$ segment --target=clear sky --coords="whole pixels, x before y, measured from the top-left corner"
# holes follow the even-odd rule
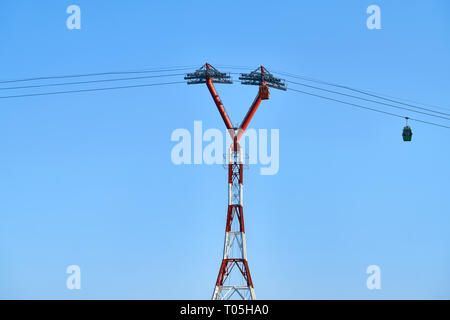
[[[210,299],[222,256],[227,200],[226,171],[219,165],[173,165],[171,133],[179,127],[192,131],[194,120],[202,120],[204,128],[224,128],[206,87],[182,85],[0,100],[0,298],[63,299]],[[276,175],[262,176],[258,164],[245,171],[245,212],[248,259],[258,299],[336,299],[450,298],[450,130],[412,122],[413,142],[404,144],[401,137],[402,120],[295,93],[272,90],[270,101],[264,101],[249,127],[280,130],[280,169]],[[450,108],[450,42],[449,1],[95,1],[79,0],[75,1],[1,1],[0,6],[0,80],[40,76],[204,64],[258,66],[294,73]],[[254,97],[257,87],[217,86],[233,122],[240,122]],[[381,290],[366,289],[366,267],[375,264],[381,267]],[[81,290],[66,289],[66,268],[70,265],[81,266]],[[66,29],[67,7],[73,3],[81,7],[81,30]],[[366,8],[372,4],[380,5],[382,30],[368,30]],[[125,84],[152,83],[148,80]],[[32,92],[56,91],[48,88]]]

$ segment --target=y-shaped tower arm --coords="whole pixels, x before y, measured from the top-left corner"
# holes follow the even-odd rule
[[[287,90],[283,80],[276,78],[271,74],[262,66],[250,73],[242,73],[239,78],[244,85],[256,85],[260,87],[257,95],[241,124],[239,128],[233,128],[233,126],[220,98],[214,87],[213,83],[232,83],[231,77],[228,74],[220,72],[209,64],[207,62],[204,66],[192,73],[187,73],[184,80],[188,80],[187,84],[195,84],[206,83],[206,84],[229,133],[234,142],[236,148],[238,142],[244,133],[262,100],[269,99],[269,87],[282,90]]]
[[[269,87],[281,90],[287,90],[283,80],[276,78],[271,74],[261,65],[259,68],[254,71],[250,73],[242,73],[239,79],[241,80],[241,84],[246,85],[255,85],[259,86],[259,90],[257,95],[241,124],[237,136],[237,141],[239,141],[246,129],[255,113],[261,102],[263,100],[269,99]]]
[[[253,102],[242,122],[238,131],[237,139],[237,143],[239,141],[250,122],[261,102],[263,97],[261,93],[261,90],[259,90],[258,93]]]
[[[213,85],[211,77],[206,80],[206,84],[213,99],[222,118],[224,122],[226,127],[230,133],[230,135],[232,131],[234,133],[233,127],[231,122],[221,101],[219,96],[216,91]]]
[[[207,86],[213,99],[224,122],[226,127],[230,133],[234,138],[234,131],[231,122],[219,97],[214,87],[213,82],[220,83],[229,84],[233,83],[229,74],[220,72],[208,63],[205,63],[201,68],[192,73],[187,73],[184,78],[187,82],[188,85],[205,83]]]

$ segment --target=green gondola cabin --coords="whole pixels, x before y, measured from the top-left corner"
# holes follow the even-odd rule
[[[406,142],[411,141],[412,137],[412,131],[410,127],[409,126],[405,126],[403,129],[403,134],[402,132],[403,140],[404,141]]]

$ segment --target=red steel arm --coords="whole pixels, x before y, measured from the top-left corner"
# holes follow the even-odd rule
[[[263,99],[268,99],[268,89],[264,80],[261,86],[260,84],[260,89],[256,97],[247,113],[240,126],[239,131],[237,137],[237,141],[239,141],[245,131],[256,111],[260,104]],[[265,70],[263,66],[260,67],[261,70],[261,74],[265,74]],[[264,98],[263,95],[262,90],[264,87],[267,92],[266,91]]]
[[[258,94],[252,104],[246,115],[243,120],[240,126],[237,138],[238,142],[249,124],[252,118],[260,104],[262,100],[261,93],[262,92],[258,92]]]
[[[232,124],[219,97],[213,85],[212,80],[211,78],[210,78],[206,80],[206,84],[215,103],[222,118],[224,122],[226,127],[230,133],[231,135],[231,132],[235,132],[231,129],[233,129]]]

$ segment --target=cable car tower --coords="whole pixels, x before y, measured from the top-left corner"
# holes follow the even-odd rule
[[[207,63],[193,73],[187,73],[185,77],[188,85],[205,83],[233,141],[227,154],[228,180],[228,204],[223,255],[212,298],[214,300],[236,299],[251,300],[256,299],[254,288],[247,260],[246,244],[243,209],[243,151],[240,147],[239,141],[254,115],[262,100],[269,100],[269,87],[281,90],[286,90],[286,86],[283,80],[276,78],[262,66],[250,73],[242,73],[239,78],[243,85],[255,85],[260,87],[257,95],[239,127],[233,127],[229,117],[213,84],[214,83],[232,84],[230,74],[220,72]]]

